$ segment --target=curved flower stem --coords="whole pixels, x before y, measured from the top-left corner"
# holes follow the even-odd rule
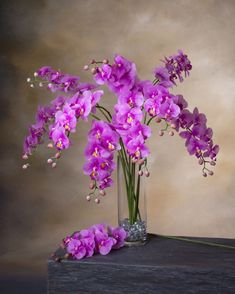
[[[101,107],[97,107],[104,116],[108,122],[111,122],[110,118],[108,117],[106,113],[105,113]]]
[[[154,118],[158,116],[156,115],[154,116],[153,116],[148,120],[147,125],[149,125],[153,118],[154,120]]]
[[[110,112],[104,107],[99,105],[98,103],[97,106],[97,107],[105,111],[108,115],[111,120],[112,120],[112,116]]]
[[[159,79],[155,78],[153,81],[153,85],[156,85],[159,81]]]
[[[91,113],[89,114],[94,118],[98,120],[101,120],[99,117]]]
[[[235,246],[226,245],[217,243],[210,242],[197,240],[194,240],[182,237],[169,236],[165,235],[161,235],[157,234],[157,236],[164,238],[172,239],[181,241],[185,241],[187,242],[200,244],[210,246],[223,248],[235,250]]]

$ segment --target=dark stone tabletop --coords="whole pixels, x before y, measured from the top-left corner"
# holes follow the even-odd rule
[[[48,293],[138,293],[235,293],[235,250],[226,248],[222,248],[165,238],[153,235],[150,235],[149,241],[146,245],[137,247],[125,247],[119,250],[113,250],[109,255],[105,256],[98,255],[78,261],[70,260],[64,260],[59,263],[51,259],[48,262]],[[235,240],[231,239],[187,238],[191,240],[199,240],[207,242],[219,243],[230,246],[235,246]],[[60,249],[57,254],[61,254]]]

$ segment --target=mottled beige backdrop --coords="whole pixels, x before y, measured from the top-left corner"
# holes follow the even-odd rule
[[[114,53],[119,53],[136,62],[140,77],[152,79],[152,70],[163,56],[173,54],[180,47],[187,53],[193,64],[191,76],[182,84],[175,88],[174,92],[183,94],[189,102],[191,109],[195,106],[207,114],[209,126],[213,127],[215,140],[221,147],[214,176],[205,179],[201,175],[201,170],[195,158],[189,156],[184,146],[184,141],[177,136],[161,138],[157,136],[159,126],[153,126],[153,135],[149,142],[151,151],[150,168],[151,176],[147,182],[148,210],[148,222],[149,232],[166,234],[192,236],[235,237],[235,141],[234,133],[235,113],[235,16],[235,1],[223,0],[142,1],[88,0],[47,0],[43,1],[8,1],[1,9],[1,111],[0,115],[1,123],[1,226],[2,263],[24,264],[26,259],[42,267],[48,254],[57,246],[66,234],[98,222],[117,223],[117,207],[116,188],[108,190],[108,194],[99,206],[85,201],[89,180],[82,172],[83,154],[89,124],[80,123],[75,137],[73,148],[65,153],[56,170],[51,170],[45,162],[49,155],[46,147],[41,147],[33,159],[33,166],[24,173],[21,169],[21,147],[28,125],[32,122],[37,105],[48,103],[53,96],[45,90],[30,89],[25,81],[40,66],[49,65],[67,72],[80,75],[83,81],[91,77],[82,71],[82,67],[92,58],[101,59],[105,57],[111,59]],[[105,97],[104,102],[107,107],[114,104],[114,97],[110,94]]]

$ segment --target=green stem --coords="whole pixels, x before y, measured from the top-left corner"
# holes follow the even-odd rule
[[[111,120],[112,120],[112,116],[110,112],[104,107],[98,104],[97,103],[97,107],[105,111],[108,115]]]
[[[111,121],[104,111],[103,110],[102,108],[98,107],[97,107],[104,116],[108,122],[112,122]]]
[[[192,243],[200,244],[210,246],[223,248],[235,250],[235,247],[233,246],[220,244],[218,243],[208,242],[206,241],[194,240],[182,237],[169,236],[165,235],[161,235],[157,234],[157,236],[164,238],[172,239],[176,240],[189,242]]]
[[[153,119],[158,116],[156,116],[156,115],[152,117],[148,120],[147,125],[149,125],[152,120]]]
[[[90,115],[94,118],[98,120],[101,120],[99,117],[91,113]]]

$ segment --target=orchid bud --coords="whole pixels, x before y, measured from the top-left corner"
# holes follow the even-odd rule
[[[91,200],[91,196],[89,195],[87,195],[86,198],[87,201],[90,201]]]
[[[210,164],[211,166],[215,166],[216,164],[216,162],[215,161],[211,161]]]
[[[212,171],[208,171],[208,173],[210,176],[214,175],[214,172]]]
[[[101,196],[105,196],[106,194],[106,192],[104,190],[100,190],[99,193]]]
[[[43,87],[43,83],[41,81],[39,84],[39,87]]]
[[[62,153],[58,152],[55,154],[55,158],[58,159],[61,157],[61,154]]]
[[[203,176],[206,177],[207,177],[207,173],[205,172],[203,172]]]
[[[108,64],[109,62],[109,60],[108,59],[104,59],[103,62],[103,64]]]
[[[161,130],[160,132],[159,130],[159,136],[163,136],[164,134],[165,133]]]
[[[139,173],[138,174],[139,176],[143,176],[143,171],[141,170],[137,172]]]
[[[27,160],[28,159],[28,155],[27,154],[23,154],[22,159]]]
[[[52,88],[52,83],[49,83],[48,86],[48,88]]]
[[[145,176],[147,177],[151,176],[150,175],[149,171],[145,171]]]
[[[100,199],[96,198],[95,201],[96,204],[99,204],[100,203]]]
[[[142,165],[143,164],[145,160],[144,159],[140,159],[138,162],[139,165]]]
[[[156,123],[160,123],[161,122],[161,118],[158,117],[155,119]]]
[[[96,68],[92,68],[91,71],[92,74],[96,74],[97,73],[97,69]]]
[[[31,82],[31,78],[27,78],[26,82],[27,81],[29,84]]]
[[[89,189],[92,189],[90,190],[94,189],[95,186],[93,182],[92,181],[89,185]]]
[[[23,170],[26,170],[29,166],[29,164],[24,164],[22,167]]]
[[[57,165],[56,161],[55,163],[54,161],[51,166],[53,167],[51,168],[55,168]]]
[[[68,259],[70,255],[71,254],[67,253],[64,255],[64,259]]]
[[[170,135],[168,136],[174,136],[174,132],[172,131],[171,130],[168,134]]]
[[[86,65],[82,68],[86,71],[89,70],[89,66],[87,65]]]
[[[52,164],[53,162],[53,161],[50,157],[47,161],[48,164]]]
[[[30,87],[33,88],[34,88],[34,84],[30,84]]]
[[[38,77],[38,73],[36,72],[34,72],[34,77]]]
[[[90,64],[95,64],[96,62],[95,58],[94,60],[93,58],[90,62]]]
[[[50,143],[46,146],[51,149],[52,147],[53,149],[53,145],[54,144]]]
[[[201,165],[202,165],[204,161],[203,160],[201,157],[198,162],[200,166]]]

